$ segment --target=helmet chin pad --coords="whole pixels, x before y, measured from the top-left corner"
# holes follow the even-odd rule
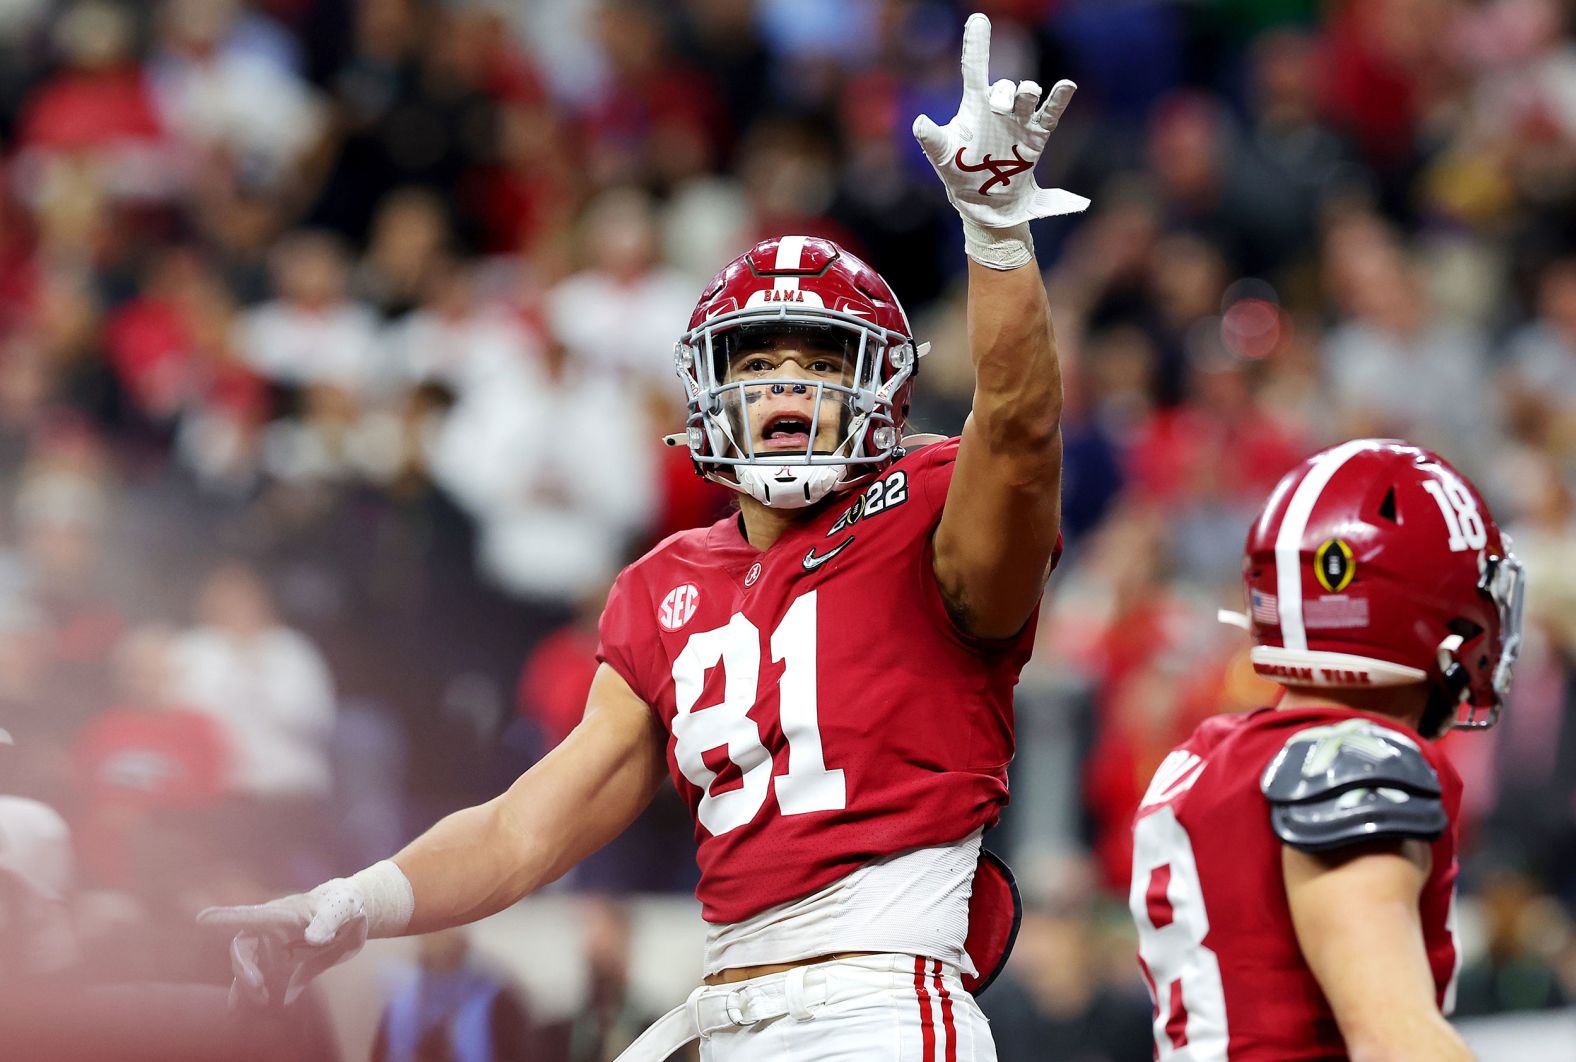
[[[733,468],[736,484],[720,478],[720,482],[732,486],[769,507],[780,509],[800,509],[815,504],[836,489],[846,477],[848,469],[846,465],[798,465],[771,467],[741,463]]]

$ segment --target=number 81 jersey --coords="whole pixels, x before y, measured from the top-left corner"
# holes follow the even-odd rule
[[[654,711],[667,731],[669,771],[694,816],[703,916],[712,923],[736,922],[830,884],[871,860],[919,847],[953,842],[994,823],[1007,799],[1007,768],[1014,746],[1011,694],[1033,639],[1033,619],[1019,635],[1003,641],[976,640],[951,622],[934,576],[930,543],[950,483],[958,442],[953,438],[913,451],[864,488],[795,523],[764,553],[748,545],[738,515],[670,537],[619,575],[602,616],[598,658],[616,670]]]

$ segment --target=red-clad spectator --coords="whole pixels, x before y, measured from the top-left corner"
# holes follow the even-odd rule
[[[1131,483],[1147,497],[1171,505],[1187,504],[1202,497],[1239,502],[1262,498],[1278,478],[1278,474],[1306,453],[1307,443],[1286,429],[1279,419],[1253,402],[1243,366],[1224,364],[1205,373],[1207,387],[1216,394],[1214,399],[1155,412],[1140,426],[1130,446],[1127,469]]]
[[[1325,29],[1322,60],[1324,111],[1333,122],[1351,133],[1370,162],[1379,170],[1391,170],[1407,162],[1415,147],[1415,134],[1440,78],[1444,36],[1450,27],[1449,19],[1428,17],[1425,7],[1412,0],[1348,0],[1340,4]]]
[[[447,10],[439,24],[429,53],[440,68],[498,100],[527,104],[546,103],[545,87],[539,72],[514,39],[502,7],[485,5],[454,5]]]
[[[230,348],[233,301],[206,261],[194,249],[178,247],[163,255],[152,268],[141,295],[117,310],[106,326],[106,345],[122,387],[144,415],[156,420],[169,419],[190,405],[213,401],[225,405],[252,405],[264,402],[266,384],[242,365]]]
[[[155,278],[143,295],[117,311],[107,324],[105,337],[112,363],[123,388],[143,414],[157,420],[169,418],[177,412],[187,392],[189,341],[177,306],[157,290],[160,286],[155,272]]]
[[[26,214],[18,205],[12,191],[12,170],[0,160],[0,334],[25,323],[35,297],[37,266],[34,260],[34,239]]]
[[[61,152],[79,152],[112,147],[128,142],[159,140],[162,132],[140,69],[131,59],[132,29],[127,13],[113,4],[84,2],[76,4],[56,26],[55,43],[68,65],[32,94],[20,118],[19,140],[22,146]]]
[[[84,803],[79,852],[85,869],[102,882],[131,887],[149,867],[149,858],[167,854],[167,835],[192,821],[178,814],[214,805],[222,794],[229,756],[222,728],[211,718],[180,704],[173,696],[171,666],[172,630],[155,626],[132,630],[114,651],[118,698],[114,706],[93,720],[77,739],[73,752]]]
[[[664,23],[656,9],[634,4],[606,5],[596,15],[595,29],[610,69],[605,88],[583,116],[587,168],[599,187],[635,182],[650,173],[667,184],[712,168],[723,122],[721,106],[707,72],[691,66],[673,52]]]
[[[687,445],[669,446],[657,440],[669,433],[680,429],[684,420],[682,406],[676,411],[665,395],[653,391],[648,405],[652,422],[652,444],[657,450],[657,468],[659,479],[659,508],[647,538],[653,544],[676,532],[709,525],[722,517],[732,502],[733,490],[698,476]]]
[[[58,158],[85,159],[97,164],[108,187],[116,194],[134,199],[163,197],[179,183],[167,154],[165,138],[144,73],[133,58],[134,27],[127,9],[98,0],[78,0],[56,24],[52,40],[65,65],[28,97],[18,118],[17,141],[25,159],[36,165]],[[28,183],[32,196],[46,195],[52,186],[36,169]]]
[[[1172,521],[1152,507],[1130,505],[1117,511],[1084,546],[1081,563],[1042,623],[1041,650],[1061,678],[1081,678],[1093,707],[1093,748],[1083,756],[1082,802],[1093,831],[1093,851],[1104,881],[1118,890],[1125,888],[1131,852],[1131,816],[1156,766],[1169,750],[1205,716],[1230,705],[1248,705],[1273,695],[1273,688],[1243,677],[1244,662],[1233,657],[1242,647],[1229,629],[1200,621],[1199,609],[1173,585],[1163,560]]]
[[[469,169],[457,198],[470,204],[470,210],[480,220],[479,249],[490,254],[523,253],[554,280],[551,262],[540,261],[544,254],[554,255],[553,240],[565,244],[577,201],[574,148],[558,115],[549,105],[512,100],[498,109],[497,159]],[[564,257],[560,249],[554,257]]]
[[[541,730],[545,750],[557,746],[580,721],[585,709],[586,697],[598,666],[596,656],[598,641],[596,626],[597,608],[581,609],[577,618],[543,639],[526,658],[515,690],[517,707],[521,715],[534,721]]]
[[[1230,651],[1206,635],[1207,650],[1200,651],[1195,639],[1176,636],[1186,624],[1196,624],[1197,612],[1170,602],[1171,614],[1165,619],[1171,635],[1139,620],[1137,637],[1158,637],[1113,690],[1106,706],[1107,724],[1085,764],[1085,799],[1095,827],[1094,854],[1106,885],[1120,892],[1130,880],[1132,849],[1131,819],[1154,772],[1177,740],[1210,715],[1251,710],[1278,702],[1283,688],[1258,676],[1252,667],[1245,642]]]

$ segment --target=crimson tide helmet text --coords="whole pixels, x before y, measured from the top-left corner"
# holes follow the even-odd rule
[[[1503,705],[1520,642],[1523,571],[1475,487],[1438,454],[1393,440],[1356,440],[1316,454],[1282,478],[1248,534],[1244,563],[1253,664],[1257,673],[1288,686],[1367,687],[1427,682],[1436,690],[1423,721],[1423,733],[1433,736],[1452,726],[1492,726]]]
[[[872,477],[901,455],[902,431],[919,356],[906,315],[890,287],[871,267],[828,240],[802,235],[765,240],[725,266],[707,287],[675,349],[675,366],[687,390],[688,414],[684,436],[698,472],[773,506],[799,508]],[[773,343],[836,350],[846,368],[842,377],[821,379],[754,377],[748,380],[729,379],[730,360],[740,352]],[[793,437],[807,439],[803,447],[758,447],[747,411],[751,405],[786,388],[805,397],[809,424],[795,425]],[[835,441],[826,442],[826,427],[836,419]]]

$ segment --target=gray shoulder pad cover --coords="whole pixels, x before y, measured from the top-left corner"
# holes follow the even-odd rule
[[[1407,838],[1434,840],[1449,826],[1437,774],[1416,744],[1407,736],[1366,719],[1356,718],[1329,725],[1307,728],[1293,735],[1264,771],[1260,788],[1271,805],[1271,826],[1282,842],[1304,851],[1321,851],[1370,840]]]

